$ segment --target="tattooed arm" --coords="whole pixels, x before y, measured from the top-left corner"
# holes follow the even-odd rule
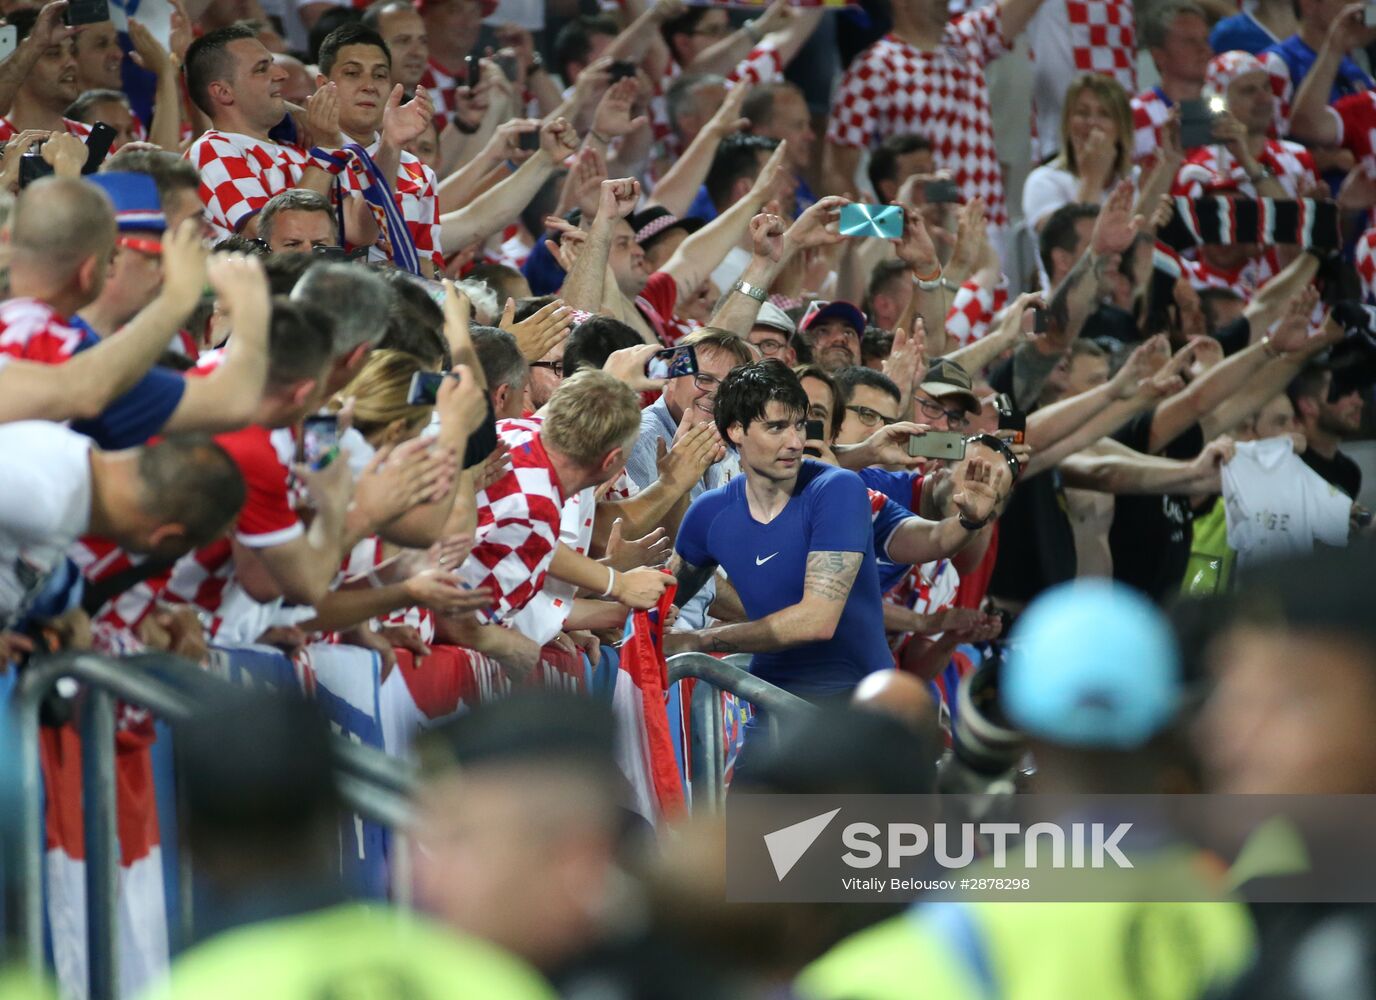
[[[718,626],[694,633],[673,633],[671,644],[666,637],[666,653],[690,651],[717,653],[776,651],[805,644],[830,640],[834,634],[863,557],[862,552],[816,551],[808,554],[803,596],[799,602],[756,621]]]

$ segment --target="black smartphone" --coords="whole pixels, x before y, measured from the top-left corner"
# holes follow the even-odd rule
[[[657,359],[664,359],[668,361],[666,378],[675,378],[688,375],[696,375],[699,371],[695,348],[691,345],[683,345],[678,347],[661,350],[654,353],[653,357]]]
[[[1213,143],[1214,112],[1206,99],[1180,101],[1180,128],[1181,144],[1184,149],[1196,149]]]
[[[538,129],[519,133],[518,148],[524,151],[534,152],[540,150],[540,133]]]
[[[924,197],[927,202],[936,204],[957,203],[960,199],[959,189],[954,181],[947,179],[940,179],[926,182],[924,186]]]
[[[994,403],[998,418],[997,429],[1011,433],[998,435],[1019,445],[1025,441],[1026,420],[1026,414],[1016,409],[1010,397],[1006,394],[1001,393],[996,395]]]
[[[1038,333],[1045,333],[1049,331],[1050,327],[1050,322],[1049,311],[1042,307],[1038,306],[1032,308],[1033,316],[1033,332]]]
[[[495,58],[498,65],[507,79],[512,82],[516,81],[519,73],[519,69],[516,55],[512,52],[504,51],[497,54]]]
[[[470,55],[464,58],[464,77],[460,84],[470,90],[477,87],[481,79],[481,68],[478,56]]]
[[[331,414],[318,414],[305,417],[304,424],[303,443],[306,462],[314,470],[324,469],[338,457],[339,451],[338,443],[339,435],[337,416]]]
[[[636,77],[637,73],[636,65],[632,62],[623,60],[612,61],[609,70],[610,80],[613,84],[623,79]]]
[[[824,423],[819,420],[807,420],[805,423],[805,440],[824,440],[825,432]],[[820,457],[820,452],[817,448],[805,447],[804,454],[815,457]]]
[[[21,190],[34,181],[53,174],[53,167],[43,159],[40,151],[30,150],[22,155],[20,160],[19,183]]]
[[[959,460],[964,457],[966,441],[961,432],[949,431],[929,431],[922,434],[911,435],[908,444],[909,456],[948,460]]]
[[[433,405],[437,403],[439,389],[444,378],[452,373],[418,372],[413,375],[409,387],[406,401],[408,405]]]
[[[64,15],[64,21],[67,26],[75,26],[105,22],[110,20],[109,5],[108,0],[68,0],[68,5]]]
[[[85,176],[97,172],[108,155],[116,136],[116,129],[103,122],[97,122],[92,125],[90,133],[85,142],[88,152],[87,161],[81,170]]]

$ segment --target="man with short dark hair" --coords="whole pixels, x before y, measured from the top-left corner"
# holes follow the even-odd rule
[[[867,171],[871,186],[881,202],[891,203],[897,200],[898,192],[910,176],[922,174],[935,174],[936,164],[931,141],[922,135],[904,132],[886,137],[871,153]]]
[[[245,482],[225,451],[205,438],[170,437],[149,448],[110,452],[98,451],[87,437],[50,422],[21,422],[0,426],[0,445],[5,455],[7,488],[0,506],[0,630],[14,626],[75,541],[84,534],[107,539],[132,552],[173,559],[222,534],[244,502]]]
[[[252,29],[239,24],[209,32],[190,44],[186,59],[186,80],[190,97],[214,126],[195,141],[186,155],[199,172],[206,216],[217,239],[239,232],[256,235],[257,215],[272,196],[293,187],[305,187],[328,196],[347,160],[337,151],[342,144],[338,117],[325,114],[325,101],[311,100],[320,145],[309,151],[294,145],[278,144],[267,135],[287,114],[281,88],[286,77]],[[351,232],[360,243],[371,243],[377,228],[366,208],[353,205],[361,199],[349,198],[345,218]]]
[[[614,19],[605,14],[580,16],[566,23],[558,32],[554,41],[554,68],[566,86],[573,86],[584,69],[600,58],[608,46],[620,33],[620,29]]]
[[[389,184],[396,211],[386,213],[389,253],[374,244],[369,259],[380,262],[389,260],[410,271],[418,267],[425,276],[444,269],[440,243],[440,217],[435,173],[402,148],[426,129],[434,112],[428,94],[420,89],[412,100],[402,105],[402,84],[393,84],[390,52],[378,32],[357,22],[333,30],[320,45],[318,87],[333,86],[338,98],[340,128],[347,142],[364,148],[364,157],[356,151],[340,180],[344,190],[368,196],[375,203],[385,198],[379,179]]]
[[[259,216],[258,235],[274,254],[312,254],[317,248],[338,247],[339,240],[334,212],[328,200],[317,192],[301,188],[292,188],[273,196],[264,206]]]
[[[1048,290],[1056,288],[1083,254],[1088,245],[1099,211],[1098,205],[1070,203],[1055,210],[1046,220],[1039,235],[1039,258]]]
[[[1322,478],[1355,500],[1361,492],[1362,473],[1359,466],[1338,448],[1342,440],[1360,432],[1364,403],[1362,387],[1337,380],[1331,369],[1317,361],[1307,366],[1290,384],[1287,393],[1294,406],[1298,425],[1308,444],[1301,457]]]
[[[68,119],[90,125],[100,122],[110,126],[115,132],[113,147],[118,147],[140,139],[138,125],[127,96],[118,90],[98,88],[84,91],[69,105],[64,114]]]
[[[720,565],[731,578],[751,621],[665,637],[665,651],[755,652],[752,673],[793,693],[820,696],[848,693],[865,675],[893,665],[884,632],[868,492],[856,474],[803,458],[808,398],[796,376],[777,361],[752,362],[733,371],[719,388],[715,418],[719,431],[740,457],[743,475],[695,500],[681,524],[672,567],[679,583],[677,602],[689,600]]]
[[[0,80],[0,108],[5,116],[0,119],[0,141],[7,141],[24,130],[37,129],[49,132],[66,132],[84,140],[90,133],[90,126],[63,116],[65,111],[81,92],[76,63],[76,41],[63,23],[64,7],[51,2],[40,11],[22,8],[9,12],[6,23],[17,31],[19,43],[13,54],[6,60],[6,72]]]

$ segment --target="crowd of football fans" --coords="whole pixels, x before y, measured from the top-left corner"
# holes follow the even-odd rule
[[[202,945],[173,968],[178,995],[383,996],[1034,996],[1371,995],[1368,911],[1248,910],[1220,878],[1216,905],[1165,904],[1145,931],[1129,905],[1052,912],[1032,904],[975,904],[953,925],[948,911],[724,905],[717,820],[652,815],[659,841],[624,823],[624,719],[588,694],[432,703],[480,663],[526,694],[613,663],[634,612],[664,653],[751,654],[753,675],[826,709],[800,732],[749,723],[733,786],[792,792],[984,790],[1291,792],[1376,792],[1376,657],[1361,468],[1340,446],[1361,436],[1376,359],[1376,100],[1365,6],[1322,0],[1003,0],[687,6],[680,0],[375,0],[145,0],[138,10],[5,0],[0,40],[0,274],[0,665],[60,651],[168,652],[204,663],[218,650],[270,646],[293,660],[309,695],[313,647],[357,648],[415,700],[425,787],[417,806],[416,892],[443,932],[340,903],[327,728],[301,703],[246,698],[178,735],[190,843],[222,914],[203,936],[274,918],[295,920]],[[999,119],[985,70],[995,63],[1031,90],[1030,174],[1014,185]],[[962,745],[962,716],[979,711],[1021,737],[1015,755],[991,770]],[[123,713],[120,746],[146,752],[152,723]],[[1355,964],[1316,957],[1325,940]]]

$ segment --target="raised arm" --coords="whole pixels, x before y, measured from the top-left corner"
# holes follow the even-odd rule
[[[670,259],[661,269],[675,278],[680,302],[687,300],[723,260],[731,249],[740,243],[748,228],[752,217],[767,203],[776,187],[780,171],[785,169],[786,142],[780,142],[760,172],[748,193],[709,224],[683,241]]]
[[[951,499],[957,513],[940,521],[933,521],[918,517],[908,518],[894,530],[888,541],[886,553],[892,562],[915,565],[953,556],[975,540],[984,526],[995,514],[1003,495],[1010,486],[1010,474],[1000,461],[997,467],[987,460],[973,458],[964,463],[960,473],[959,488]]]
[[[567,275],[560,294],[570,308],[592,313],[601,313],[604,309],[604,295],[607,285],[606,278],[614,224],[616,220],[624,218],[633,210],[640,196],[639,182],[629,178],[603,180],[600,189],[598,214],[588,227],[586,239],[573,266]]]
[[[1233,456],[1233,442],[1226,437],[1211,442],[1193,461],[1182,461],[1141,454],[1116,442],[1105,441],[1097,454],[1083,452],[1065,459],[1060,466],[1066,486],[1115,494],[1176,494],[1210,495],[1221,491],[1219,468]]]
[[[748,121],[740,117],[740,111],[748,91],[748,87],[736,86],[729,91],[726,98],[705,126],[701,128],[688,147],[656,184],[650,199],[650,204],[659,204],[681,218],[685,215],[706,179],[717,150],[723,138],[748,125]]]
[[[498,231],[525,208],[558,165],[577,149],[577,137],[572,125],[562,118],[544,124],[540,131],[541,148],[512,175],[498,184],[475,202],[460,210],[441,216],[441,245],[446,254],[453,253]]]
[[[231,334],[221,364],[206,377],[186,379],[181,401],[162,429],[162,433],[197,431],[215,433],[237,429],[252,422],[262,396],[268,370],[268,343],[271,318],[271,304],[267,279],[259,259],[235,255],[216,255],[207,268],[208,279],[218,301],[227,312]]]
[[[1019,36],[1042,5],[1042,0],[999,0],[1001,28],[1004,38],[1011,42]]]
[[[1336,145],[1340,139],[1341,123],[1328,104],[1341,62],[1350,47],[1366,45],[1372,38],[1363,23],[1365,4],[1354,4],[1345,8],[1332,23],[1324,42],[1314,62],[1298,88],[1291,106],[1290,135],[1298,141],[1322,145]]]
[[[765,36],[783,25],[797,15],[786,0],[773,0],[761,15],[701,52],[689,66],[684,67],[685,73],[713,73],[724,76],[729,74]]]
[[[68,5],[66,0],[55,0],[43,6],[29,34],[0,65],[0,114],[8,114],[25,79],[31,74],[45,50],[64,41],[75,33],[75,29],[66,27],[62,21]]]

